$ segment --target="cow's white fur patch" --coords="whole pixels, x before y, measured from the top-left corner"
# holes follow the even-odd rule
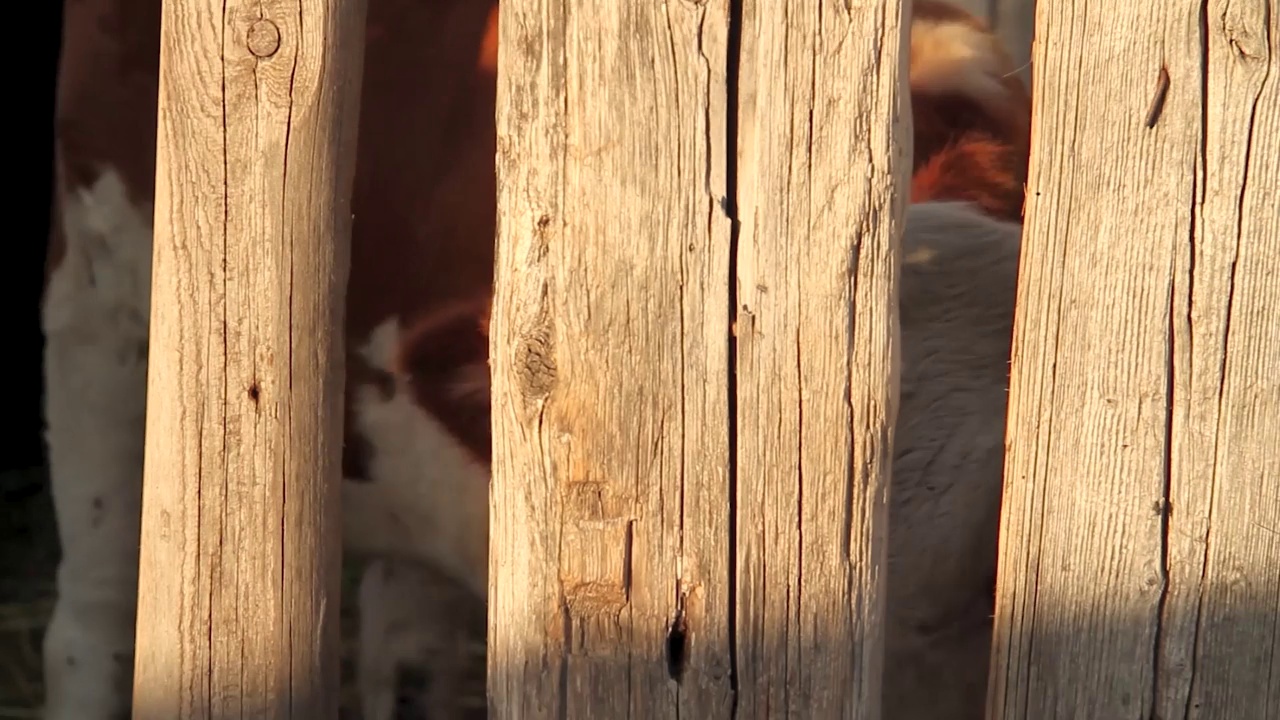
[[[477,623],[483,623],[483,611],[473,596],[458,586],[452,586],[428,568],[412,561],[398,559],[377,559],[366,568],[361,581],[358,602],[360,613],[360,648],[357,673],[363,720],[397,720],[404,717],[457,718],[484,708],[483,683],[470,694],[463,692],[465,682],[477,675],[483,679],[485,645],[470,638],[468,631]]]
[[[393,376],[394,391],[389,398],[378,388],[367,386],[356,389],[355,419],[358,430],[369,442],[369,483],[343,483],[344,533],[349,549],[376,554],[408,556],[430,563],[450,574],[479,598],[487,597],[487,575],[489,472],[439,422],[417,405],[404,377]],[[392,318],[374,330],[362,353],[374,367],[392,374],[392,351],[399,339],[398,323]]]
[[[108,168],[92,186],[71,191],[61,209],[67,252],[52,272],[43,303],[42,322],[45,333],[46,431],[52,487],[62,551],[57,577],[58,596],[45,643],[46,720],[106,720],[120,717],[128,710],[131,687],[144,431],[151,246],[151,208],[132,203],[120,176]]]
[[[1021,225],[987,217],[966,202],[933,202],[909,206],[901,245],[904,258],[900,280],[901,388],[890,496],[883,713],[886,720],[925,718],[981,720],[984,710],[1002,483],[1008,364],[1020,252]]]

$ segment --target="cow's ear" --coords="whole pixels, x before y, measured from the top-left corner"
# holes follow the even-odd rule
[[[487,463],[491,451],[489,349],[488,335],[491,297],[458,303],[422,318],[409,327],[403,338],[397,360],[397,372],[407,379],[417,402],[465,446]]]

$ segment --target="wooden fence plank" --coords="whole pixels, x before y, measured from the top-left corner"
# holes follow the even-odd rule
[[[350,202],[366,10],[364,0],[268,0],[260,2],[165,0],[163,11],[150,354],[134,718],[336,718],[339,541],[338,492],[341,446],[344,300],[349,258]]]
[[[1015,339],[990,718],[1148,717],[1229,719],[1274,716],[1279,705],[1280,511],[1275,439],[1280,436],[1280,325],[1274,318],[1280,299],[1280,214],[1273,194],[1280,181],[1277,15],[1270,1],[1111,5],[1102,13],[1073,0],[1040,0],[1035,55],[1035,133]]]
[[[1280,318],[1280,117],[1280,16],[1274,2],[1256,0],[1242,3],[1211,3],[1206,9],[1202,47],[1207,54],[1200,106],[1199,149],[1190,246],[1180,249],[1174,294],[1173,359],[1175,410],[1172,426],[1168,536],[1169,591],[1161,618],[1156,707],[1159,718],[1225,719],[1280,716],[1280,453]]]
[[[878,718],[886,488],[895,395],[896,244],[909,165],[902,145],[900,76],[906,69],[903,5],[896,0],[847,5],[809,0],[792,7],[730,2],[549,6],[530,0],[503,1],[499,66],[499,253],[492,333],[494,424],[489,660],[491,712],[497,717],[732,717],[734,670],[739,673],[738,715]],[[735,262],[731,219],[735,199],[745,214]],[[742,47],[729,36],[730,26],[741,27]]]
[[[491,528],[489,683],[491,715],[501,718],[729,717],[729,527],[727,343],[730,222],[725,212],[725,84],[728,2],[547,4],[533,0],[504,0],[501,6],[498,109],[499,237],[492,333],[494,450]],[[672,624],[684,625],[683,674],[668,667],[666,641]]]
[[[740,80],[738,206],[742,227],[737,259],[737,625],[740,717],[879,718],[883,642],[886,506],[898,388],[897,251],[907,194],[910,140],[905,85],[908,3],[886,0],[851,3],[807,2],[745,4]]]

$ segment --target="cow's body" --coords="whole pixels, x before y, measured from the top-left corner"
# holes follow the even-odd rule
[[[351,276],[348,294],[348,428],[344,467],[344,531],[347,548],[431,565],[460,582],[463,594],[482,599],[486,590],[488,453],[487,370],[483,363],[485,329],[478,324],[491,285],[495,210],[493,35],[488,0],[371,0],[355,187]],[[75,0],[67,4],[57,109],[58,203],[45,301],[47,437],[63,557],[58,574],[58,601],[44,646],[49,720],[106,720],[127,714],[131,674],[138,549],[148,328],[159,0]],[[992,215],[1017,218],[1025,163],[1026,98],[985,34],[958,30],[968,25],[935,3],[923,3],[919,53],[913,36],[913,93],[919,122],[914,199],[971,199]],[[421,590],[411,571],[388,575],[386,566],[372,569],[361,598],[381,614],[366,618],[366,720],[386,720],[394,672],[379,672],[401,662],[379,627],[404,634],[391,620],[406,593]],[[984,427],[998,434],[1004,425],[1002,411]],[[969,54],[947,54],[957,40]],[[969,222],[964,212],[952,209],[956,222]],[[430,613],[417,612],[431,634]],[[405,652],[423,659],[422,646]]]

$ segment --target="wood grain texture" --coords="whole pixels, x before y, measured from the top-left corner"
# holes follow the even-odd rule
[[[1040,0],[1035,54],[1036,122],[1015,335],[990,718],[1271,718],[1280,711],[1280,498],[1276,438],[1280,437],[1280,212],[1275,193],[1280,184],[1279,18],[1271,0],[1110,5],[1104,13],[1073,0]]]
[[[499,245],[491,344],[494,384],[494,470],[491,513],[489,684],[491,714],[497,718],[879,717],[885,497],[896,392],[896,251],[908,170],[899,78],[905,71],[903,8],[900,2],[745,4],[745,12],[723,0],[703,3],[548,5],[530,0],[503,0],[499,62]],[[737,201],[742,213],[741,243],[728,216]],[[730,23],[741,27],[742,45],[730,42]]]
[[[535,0],[502,0],[500,24],[498,127],[499,241],[492,329],[494,442],[491,514],[489,685],[491,715],[498,718],[623,718],[726,717],[730,711],[729,600],[728,299],[730,220],[725,213],[727,0],[702,2],[546,4]],[[679,617],[687,626],[687,671],[673,681],[666,659],[667,630]]]
[[[898,256],[910,164],[910,119],[905,88],[908,3],[876,0],[852,3],[814,2],[746,3],[740,81],[738,197],[742,229],[738,247],[736,324],[737,430],[737,637],[740,697],[737,718],[879,718],[888,488],[898,396]]]
[[[337,635],[340,534],[338,491],[341,446],[344,300],[348,269],[351,191],[364,37],[364,0],[291,0],[225,3],[206,0],[166,0],[163,9],[152,305],[134,719],[337,718]]]

